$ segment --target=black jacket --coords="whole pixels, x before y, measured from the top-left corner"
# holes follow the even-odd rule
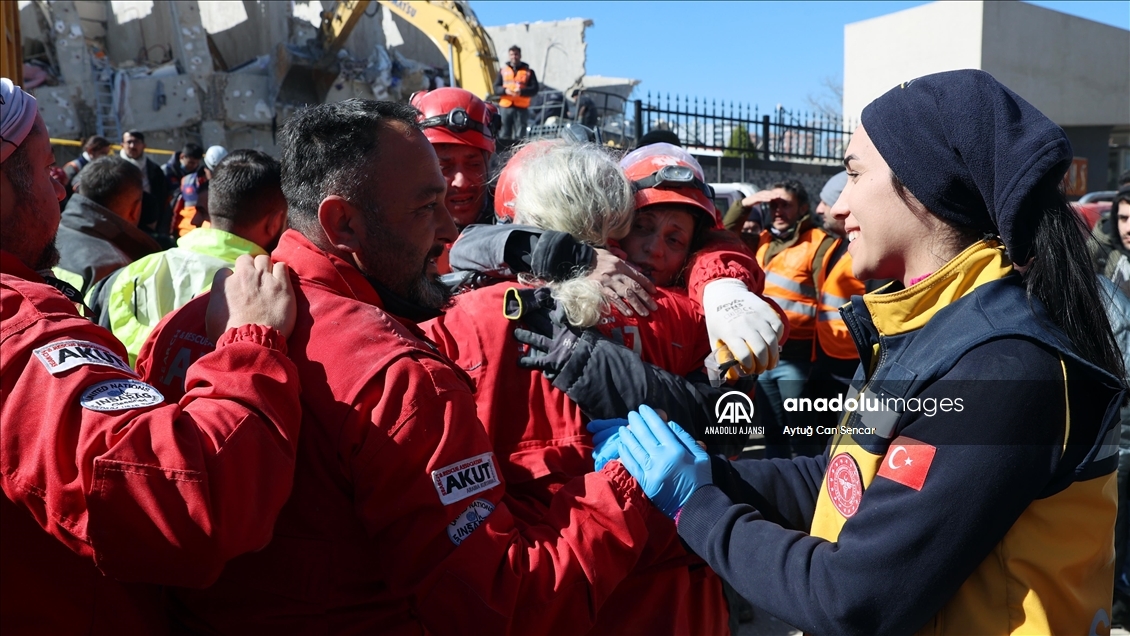
[[[81,291],[84,295],[94,283],[118,269],[146,255],[160,251],[159,244],[139,228],[130,224],[105,207],[76,192],[71,198],[63,212],[56,240],[56,244],[61,255],[59,267],[82,277],[83,285]]]

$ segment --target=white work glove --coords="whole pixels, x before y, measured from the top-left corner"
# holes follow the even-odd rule
[[[779,359],[780,341],[784,334],[785,326],[779,315],[770,304],[748,290],[743,282],[732,277],[712,281],[705,286],[702,300],[709,338],[717,364],[722,365],[731,360],[737,360],[742,375],[759,374],[776,366]]]

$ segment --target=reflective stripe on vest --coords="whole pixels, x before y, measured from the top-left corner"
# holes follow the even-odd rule
[[[820,298],[819,313],[816,329],[816,339],[822,350],[830,357],[840,359],[858,359],[858,352],[845,323],[838,311],[839,307],[849,303],[851,296],[865,294],[866,286],[852,274],[852,260],[849,253],[843,252],[838,260],[831,264],[831,271],[827,271],[832,257],[837,250],[838,245],[834,245],[826,254],[821,269],[816,278],[820,288]]]
[[[818,294],[813,282],[812,264],[819,246],[826,236],[821,230],[811,229],[804,232],[795,244],[777,253],[765,264],[765,258],[772,238],[769,232],[763,232],[756,259],[763,267],[765,274],[764,295],[774,300],[789,319],[791,340],[814,339],[817,322],[818,308]]]
[[[765,277],[766,283],[771,282],[775,285],[809,298],[815,299],[817,295],[814,285],[801,284],[773,272],[766,272]]]
[[[200,293],[209,289],[216,271],[231,266],[239,256],[245,254],[255,256],[267,253],[261,247],[236,235],[212,228],[201,228],[180,239],[176,248],[146,256],[126,266],[119,274],[113,283],[106,303],[111,331],[126,346],[131,366],[135,364],[142,345],[158,322],[167,314],[183,305]]]
[[[501,71],[504,87],[511,90],[520,91],[524,88],[529,79],[530,73],[527,68],[523,68],[516,72],[508,65],[503,65]],[[500,98],[499,105],[502,107],[509,107],[528,108],[531,101],[530,97],[518,95],[504,95]]]

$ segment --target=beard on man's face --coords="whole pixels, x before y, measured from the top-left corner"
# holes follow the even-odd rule
[[[428,263],[442,255],[443,246],[434,246],[421,258],[415,255],[407,243],[388,236],[376,223],[368,228],[371,239],[362,251],[355,254],[363,273],[379,282],[406,301],[427,309],[441,310],[449,304],[451,294],[447,287],[428,274]]]
[[[436,247],[429,251],[419,275],[411,282],[405,295],[405,299],[412,303],[428,309],[442,310],[451,302],[451,291],[436,278],[432,278],[427,271],[428,263],[442,255],[443,247]]]
[[[48,270],[57,265],[60,259],[60,254],[57,248],[55,237],[52,237],[51,241],[42,251],[31,268],[38,272]]]
[[[30,244],[37,235],[42,236],[42,233],[37,233],[34,223],[35,210],[26,205],[18,206],[11,216],[12,220],[9,227],[5,228],[6,238],[14,242],[3,241],[3,248],[17,256],[22,262],[36,272],[43,272],[49,270],[59,263],[60,257],[56,244],[56,234],[52,235],[46,245],[39,246]]]

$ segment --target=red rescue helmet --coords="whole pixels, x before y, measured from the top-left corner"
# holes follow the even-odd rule
[[[494,210],[497,218],[513,220],[515,215],[514,200],[516,196],[515,185],[515,176],[523,163],[537,152],[559,142],[555,139],[531,142],[521,146],[507,162],[498,177],[494,195]]]
[[[713,190],[705,181],[703,169],[694,157],[682,148],[666,143],[657,143],[642,147],[628,154],[621,160],[620,165],[633,186],[636,211],[653,204],[668,203],[685,204],[703,212],[713,221],[716,228],[722,228],[722,217],[713,202]]]
[[[419,122],[428,140],[433,144],[455,144],[472,146],[493,154],[495,150],[495,139],[502,122],[496,108],[480,99],[470,92],[461,88],[445,87],[429,91],[421,91],[412,95],[409,102],[421,112]]]

